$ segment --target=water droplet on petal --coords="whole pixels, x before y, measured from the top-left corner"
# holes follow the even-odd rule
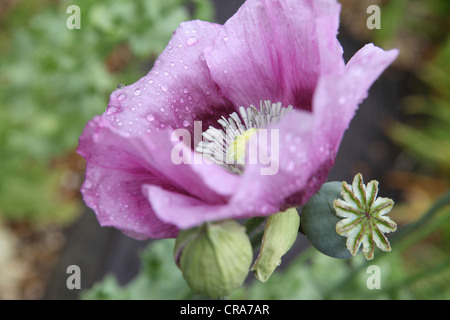
[[[223,41],[224,40],[226,42],[230,41],[229,40],[229,38],[228,37],[224,37]]]
[[[186,88],[184,88],[183,92],[186,94],[190,91]]]
[[[148,114],[146,117],[149,122],[150,120],[150,122],[155,120],[155,116],[154,118],[153,114]]]
[[[163,85],[162,84],[161,89],[162,91],[167,92],[168,90],[167,86]]]
[[[126,95],[122,93],[123,94],[121,94],[116,98],[120,101],[123,101],[126,97]]]
[[[89,180],[85,180],[84,184],[84,188],[87,188],[88,189],[92,187],[92,182]]]
[[[189,37],[186,42],[187,45],[191,46],[196,44],[197,42],[198,44],[198,39],[195,37]]]
[[[183,122],[183,126],[186,127],[188,127],[190,124],[188,120],[184,120]]]
[[[108,115],[113,114],[117,112],[117,108],[113,106],[112,106],[107,109],[107,113]]]
[[[160,109],[161,112],[164,112],[165,110],[164,106],[163,108],[162,106]]]
[[[295,167],[295,165],[294,161],[290,161],[287,166],[287,170],[291,172],[294,171]]]
[[[136,89],[134,92],[135,95],[138,96],[143,92],[139,89]]]

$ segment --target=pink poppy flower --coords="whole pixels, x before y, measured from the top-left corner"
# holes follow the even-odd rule
[[[247,0],[234,16],[223,25],[200,21],[189,21],[181,24],[149,73],[134,84],[118,89],[111,94],[109,105],[104,114],[91,119],[80,138],[78,152],[87,160],[86,177],[82,190],[85,203],[96,212],[100,225],[114,227],[137,239],[175,237],[180,229],[187,229],[208,221],[271,215],[289,208],[303,205],[324,183],[332,166],[342,138],[358,106],[367,95],[371,85],[398,55],[397,50],[385,51],[371,44],[364,46],[346,65],[342,57],[343,50],[336,37],[339,23],[340,5],[334,0]],[[250,151],[252,146],[263,149],[276,165],[275,174],[261,174],[268,163],[250,163],[248,156],[244,163],[219,163],[222,156],[228,157],[234,145],[234,136],[244,137]],[[194,160],[180,163],[173,162],[173,149],[181,144],[174,136],[174,132],[184,132],[196,137],[201,130],[205,140],[199,144],[191,139],[189,147],[182,148],[183,155]],[[264,145],[259,136],[263,129],[276,130],[277,135],[269,137]],[[203,156],[218,164],[198,160]],[[201,120],[201,129],[193,124]]]

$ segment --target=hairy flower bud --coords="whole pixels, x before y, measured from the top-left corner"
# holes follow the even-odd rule
[[[253,258],[251,245],[243,227],[233,220],[211,223],[206,223],[199,227],[187,230],[180,231],[175,246],[174,254],[176,263],[182,272],[184,278],[193,292],[212,298],[217,298],[227,296],[242,285],[248,273]]]
[[[304,233],[312,245],[318,250],[324,254],[335,258],[339,258],[343,259],[352,257],[351,253],[347,250],[346,239],[336,232],[336,225],[340,220],[333,206],[334,200],[341,198],[341,192],[342,182],[329,182],[322,185],[321,189],[313,196],[309,200],[302,209],[300,220],[300,226],[302,233]]]

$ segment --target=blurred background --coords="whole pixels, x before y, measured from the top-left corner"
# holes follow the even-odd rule
[[[75,153],[79,137],[87,121],[105,110],[110,94],[119,83],[130,84],[146,74],[180,22],[195,19],[224,23],[244,1],[240,0],[172,0],[56,1],[0,0],[0,299],[171,299],[198,298],[189,291],[172,259],[173,240],[152,241],[135,241],[110,228],[100,228],[94,214],[84,206],[79,191],[84,175],[84,160]],[[347,60],[366,43],[372,42],[385,49],[398,48],[401,55],[373,86],[368,99],[363,103],[345,136],[329,180],[350,180],[360,171],[366,180],[380,180],[380,195],[394,199],[396,205],[390,215],[401,227],[392,238],[393,252],[386,255],[378,251],[374,261],[367,263],[361,256],[345,261],[326,257],[311,248],[302,235],[273,277],[264,285],[250,279],[231,299],[450,299],[450,289],[450,188],[450,0],[342,0],[340,37]],[[366,267],[371,264],[379,265],[382,271],[382,290],[368,290]],[[69,290],[66,285],[68,265],[78,265],[81,270],[82,290]],[[81,13],[81,29],[68,29],[65,24],[71,13],[65,12],[70,5],[78,5]],[[371,4],[381,7],[381,28],[370,30],[365,23],[371,14],[366,11]]]

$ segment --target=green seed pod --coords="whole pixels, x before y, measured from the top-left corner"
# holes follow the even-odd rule
[[[329,182],[322,185],[321,189],[304,205],[300,218],[300,224],[301,232],[304,233],[312,245],[323,254],[336,258],[344,259],[352,257],[346,246],[346,238],[339,235],[336,231],[336,224],[341,220],[336,214],[333,204],[334,200],[341,198],[341,192],[342,182]]]
[[[260,253],[257,259],[251,269],[255,274],[256,278],[262,282],[266,282],[270,277],[276,268],[280,265],[282,256],[291,248],[297,238],[299,226],[299,216],[297,211],[294,207],[286,211],[275,214],[269,217],[265,227]]]
[[[243,227],[233,220],[221,221],[223,222],[207,223],[199,227],[180,232],[176,242],[174,252],[175,260],[182,273],[184,278],[192,291],[210,298],[217,298],[227,296],[242,285],[249,271],[253,256],[252,249],[249,239]]]

